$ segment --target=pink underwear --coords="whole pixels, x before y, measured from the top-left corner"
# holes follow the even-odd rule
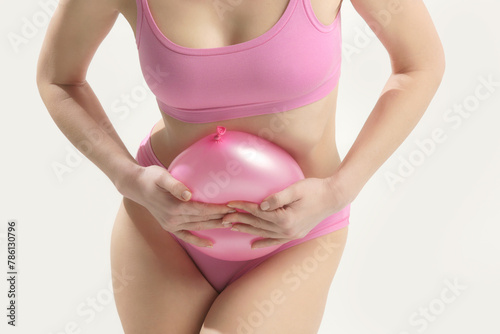
[[[227,261],[213,258],[199,251],[190,244],[178,238],[172,233],[169,234],[177,241],[190,257],[202,274],[213,287],[219,293],[227,286],[246,273],[250,271],[268,258],[290,247],[346,227],[349,223],[350,204],[341,210],[323,220],[317,225],[303,238],[293,240],[283,244],[278,248],[272,252],[262,257],[256,259],[245,261]],[[138,150],[135,158],[140,165],[146,167],[154,164],[167,169],[158,159],[155,155],[151,147],[150,138],[153,128],[152,128],[147,136],[143,139]]]

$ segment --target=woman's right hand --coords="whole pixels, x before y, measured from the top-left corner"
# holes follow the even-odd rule
[[[121,194],[143,206],[155,217],[164,230],[170,232],[183,241],[202,247],[211,246],[212,242],[208,239],[202,238],[191,233],[190,230],[199,230],[219,228],[227,228],[222,223],[222,218],[227,214],[236,211],[223,204],[214,204],[195,201],[188,201],[191,197],[189,188],[181,182],[173,177],[165,168],[155,165],[144,167],[140,166],[134,176],[129,178],[127,182],[119,190]],[[188,198],[182,198],[183,192],[189,192]]]

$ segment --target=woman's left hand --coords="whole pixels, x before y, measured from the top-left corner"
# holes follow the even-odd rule
[[[328,178],[305,178],[294,183],[284,189],[265,198],[260,204],[244,201],[230,201],[226,206],[246,211],[227,214],[223,217],[223,223],[228,222],[228,228],[234,222],[232,229],[239,231],[256,235],[265,238],[256,241],[252,244],[252,248],[259,248],[283,243],[306,236],[316,225],[327,217],[339,211],[350,203]],[[265,202],[270,206],[265,211]]]

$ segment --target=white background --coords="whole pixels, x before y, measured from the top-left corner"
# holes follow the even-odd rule
[[[454,1],[433,0],[425,2],[438,30],[446,52],[447,68],[441,86],[423,118],[407,139],[371,179],[352,205],[349,238],[342,261],[331,288],[320,334],[499,333],[500,291],[500,215],[497,210],[500,199],[499,86],[458,125],[443,118],[454,105],[472,101],[481,76],[500,83],[499,2],[494,0]],[[17,219],[19,228],[18,257],[18,327],[13,329],[6,325],[7,284],[5,278],[0,280],[1,328],[9,333],[65,333],[65,325],[75,322],[82,333],[121,333],[121,327],[111,293],[109,249],[111,229],[121,197],[104,174],[72,146],[53,122],[39,96],[35,81],[36,63],[48,22],[39,22],[37,30],[16,48],[8,41],[12,34],[20,34],[26,20],[33,22],[33,17],[48,18],[39,1],[3,2],[0,18],[0,57],[2,110],[0,114],[0,249],[1,277],[6,277],[6,227],[8,219]],[[133,155],[144,137],[160,116],[152,93],[134,99],[135,105],[124,112],[122,94],[144,91],[145,83],[140,70],[133,31],[122,15],[96,53],[87,78],[121,137]],[[388,54],[376,38],[362,33],[367,26],[349,2],[345,1],[342,8],[342,28],[344,45],[358,50],[353,54],[344,53],[337,116],[337,139],[341,157],[345,156],[374,105],[390,71]],[[389,173],[397,173],[401,160],[419,155],[425,157],[411,174],[392,188],[386,178]],[[415,142],[430,138],[433,131],[440,127],[447,139],[424,156]],[[52,167],[57,164],[67,165],[70,154],[80,158],[71,160],[70,171],[58,178]],[[90,317],[90,298],[97,298],[99,309]],[[446,291],[448,283],[463,286],[455,295]],[[418,313],[427,308],[431,318],[427,320]]]

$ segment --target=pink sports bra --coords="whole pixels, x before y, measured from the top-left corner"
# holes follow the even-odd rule
[[[141,69],[147,84],[156,97],[160,109],[165,113],[181,121],[193,123],[204,123],[285,111],[312,103],[324,97],[336,87],[340,76],[341,54],[341,17],[340,10],[332,24],[325,25],[316,18],[309,0],[290,0],[285,11],[277,23],[265,33],[251,40],[236,44],[213,48],[190,48],[178,45],[171,41],[160,31],[153,18],[147,0],[137,0],[137,20],[136,39]]]

